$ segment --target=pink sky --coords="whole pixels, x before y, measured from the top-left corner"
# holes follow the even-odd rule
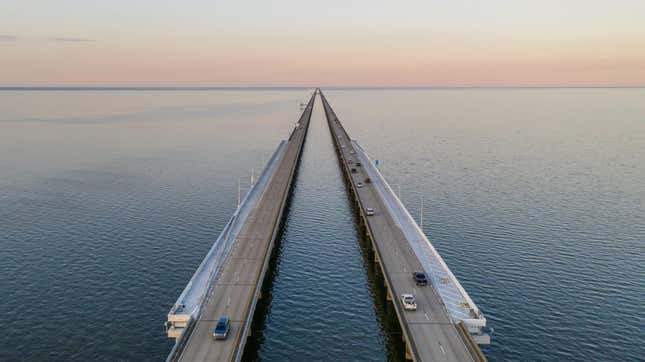
[[[645,79],[645,1],[571,1],[515,2],[493,0],[483,3],[464,1],[442,2],[410,2],[405,5],[362,1],[328,1],[326,7],[287,0],[270,7],[263,3],[248,1],[233,5],[224,3],[178,2],[160,6],[155,1],[140,1],[135,8],[124,0],[93,7],[82,1],[68,1],[65,6],[19,1],[10,2],[0,17],[0,85],[180,85],[193,86],[314,85],[420,86],[644,86]]]

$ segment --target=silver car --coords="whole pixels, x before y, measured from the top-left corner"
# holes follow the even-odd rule
[[[410,294],[402,294],[401,299],[402,303],[405,310],[411,310],[413,311],[417,309],[417,306],[416,301],[414,295]]]

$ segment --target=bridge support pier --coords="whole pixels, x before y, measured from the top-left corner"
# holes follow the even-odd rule
[[[406,360],[411,360],[409,361],[413,360],[412,354],[409,348],[407,343],[405,344],[406,346],[406,357],[405,355]]]
[[[408,360],[413,360],[412,354],[410,350],[409,343],[408,345],[406,337],[404,333],[402,333],[402,340],[405,347],[406,353],[405,357],[407,361]]]

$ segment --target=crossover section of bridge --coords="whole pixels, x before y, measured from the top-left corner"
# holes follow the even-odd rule
[[[487,320],[468,295],[393,191],[365,151],[356,141],[351,139],[325,97],[320,91],[327,120],[341,165],[358,208],[361,220],[372,243],[375,261],[380,265],[386,285],[388,298],[392,302],[402,329],[407,358],[417,361],[483,361],[487,360],[476,343],[489,343],[489,337],[483,330]],[[405,310],[401,297],[405,294],[413,294],[418,307],[415,311]],[[417,286],[412,276],[412,272],[425,272],[430,282],[427,286]]]
[[[308,129],[316,92],[312,96],[287,140],[282,141],[260,176],[242,201],[169,313],[166,324],[169,337],[176,338],[176,343],[168,357],[168,361],[239,361],[242,356],[256,306],[285,208]],[[213,330],[220,316],[227,316],[230,320],[230,331],[227,339],[213,341]]]

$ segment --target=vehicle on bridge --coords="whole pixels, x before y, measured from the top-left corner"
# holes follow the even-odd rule
[[[227,338],[230,328],[230,318],[227,316],[222,316],[218,321],[213,331],[213,338],[217,340],[222,340]]]
[[[401,297],[402,303],[405,310],[416,310],[417,308],[417,304],[414,295],[410,294],[403,294]]]
[[[415,281],[416,285],[421,286],[426,286],[428,282],[426,275],[422,272],[414,272],[412,274]]]
[[[364,181],[366,183],[371,183],[371,178],[367,177]]]
[[[361,188],[365,185],[361,182],[359,182],[355,185],[359,188]]]
[[[366,211],[366,215],[368,216],[372,216],[376,213],[375,212],[373,208],[367,208]]]
[[[351,168],[351,173],[357,173],[357,172],[356,168]]]

